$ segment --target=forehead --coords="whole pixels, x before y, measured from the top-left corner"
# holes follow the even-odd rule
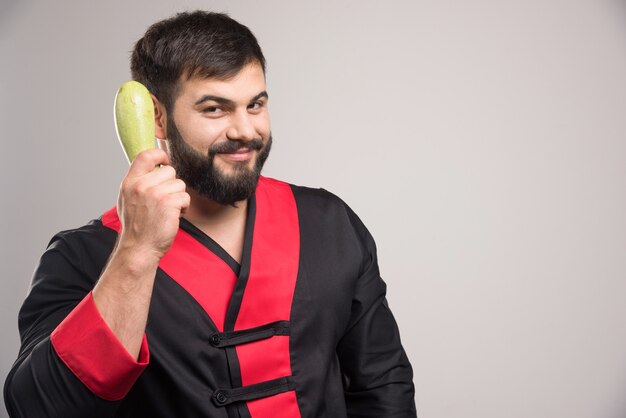
[[[188,80],[184,79],[180,81],[179,90],[179,94],[176,100],[178,102],[193,103],[203,96],[208,95],[217,96],[237,102],[246,103],[253,97],[266,90],[265,75],[261,66],[256,62],[245,65],[237,74],[230,78],[225,79],[194,77]]]

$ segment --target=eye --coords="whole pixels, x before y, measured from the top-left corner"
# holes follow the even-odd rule
[[[248,106],[248,109],[258,111],[266,104],[262,101],[255,101]]]
[[[217,106],[209,106],[202,109],[202,111],[203,113],[213,115],[220,114],[223,110],[221,107]]]

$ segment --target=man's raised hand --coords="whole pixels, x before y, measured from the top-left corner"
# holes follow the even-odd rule
[[[169,165],[169,157],[163,150],[153,149],[144,151],[137,155],[121,185],[119,195],[117,207],[122,226],[122,230],[118,245],[125,247],[142,256],[150,258],[154,257],[158,261],[169,249],[177,233],[181,214],[190,205],[190,196],[186,191],[186,184],[181,180],[176,178],[176,173],[173,167]]]

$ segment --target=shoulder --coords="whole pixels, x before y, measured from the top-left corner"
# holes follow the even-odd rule
[[[335,194],[323,188],[314,188],[297,185],[289,184],[294,196],[298,210],[301,227],[305,230],[315,231],[315,236],[326,233],[333,235],[335,240],[350,240],[352,244],[362,248],[367,253],[375,250],[374,242],[368,230],[359,217],[345,201]]]
[[[343,211],[348,207],[343,200],[336,195],[325,189],[321,188],[314,188],[290,184],[291,189],[293,193],[297,203],[309,205],[324,210],[336,210]]]
[[[351,207],[335,194],[323,188],[313,188],[294,185],[290,185],[293,192],[298,210],[302,247],[304,253],[320,253],[324,255],[322,262],[355,269],[350,277],[378,277],[377,252],[375,241],[367,228]],[[333,264],[330,260],[336,259],[337,256],[340,260]]]
[[[67,285],[71,282],[76,283],[78,277],[82,277],[89,286],[98,278],[115,245],[117,238],[117,232],[103,225],[101,219],[97,218],[79,227],[58,232],[51,239],[39,262],[30,286],[35,286],[46,282]]]
[[[326,219],[340,218],[345,217],[350,208],[337,196],[327,190],[320,188],[314,188],[297,185],[266,177],[261,177],[259,183],[258,194],[260,190],[270,195],[274,199],[281,195],[285,197],[285,193],[293,196],[300,216],[314,216],[324,213]]]
[[[116,231],[103,225],[101,218],[97,218],[79,227],[60,231],[53,236],[48,244],[47,251],[80,252],[83,250],[95,247],[102,247],[103,251],[114,245],[117,235]]]
[[[117,233],[103,226],[99,219],[95,219],[87,224],[80,227],[59,232],[53,236],[41,257],[32,278],[29,298],[32,298],[38,294],[43,295],[42,298],[48,300],[61,289],[72,290],[81,293],[89,291],[99,276],[113,249],[117,238]]]
[[[332,219],[337,221],[346,222],[360,234],[366,231],[364,224],[353,210],[345,201],[335,194],[323,188],[313,188],[295,185],[290,185],[299,208],[307,213],[314,213],[322,216],[326,219]]]

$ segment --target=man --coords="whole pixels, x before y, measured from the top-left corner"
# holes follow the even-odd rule
[[[18,319],[23,346],[5,384],[5,401],[11,417],[415,417],[412,369],[401,346],[397,327],[385,301],[385,285],[379,276],[374,242],[360,220],[341,200],[327,192],[292,185],[259,176],[272,143],[265,83],[265,60],[254,36],[247,28],[222,14],[188,12],[154,24],[136,45],[131,60],[133,78],[145,84],[154,96],[156,136],[169,139],[170,156],[160,149],[139,153],[121,184],[117,206],[84,227],[56,234],[43,256]]]

